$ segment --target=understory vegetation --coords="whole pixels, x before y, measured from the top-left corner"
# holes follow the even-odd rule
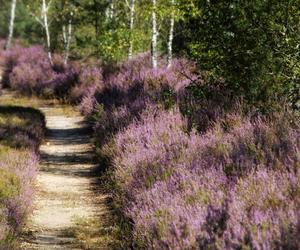
[[[0,108],[0,249],[16,249],[16,240],[33,208],[35,178],[38,170],[38,147],[43,137],[45,124],[43,115],[38,111],[34,109],[15,106],[5,106],[1,105]]]
[[[113,204],[120,226],[119,230],[113,230],[122,239],[119,247],[145,249],[193,249],[197,248],[226,249],[246,248],[263,249],[299,249],[299,190],[300,134],[299,121],[293,112],[288,107],[269,114],[263,114],[243,103],[242,99],[232,99],[222,85],[206,85],[197,71],[196,65],[185,59],[175,59],[171,68],[152,69],[150,55],[146,53],[138,55],[134,59],[120,63],[111,71],[94,63],[86,64],[75,62],[65,67],[57,54],[52,66],[47,60],[47,53],[40,47],[35,46],[27,48],[17,47],[5,54],[7,86],[23,94],[35,95],[45,98],[58,98],[65,102],[77,104],[81,108],[82,112],[93,124],[95,145],[100,163],[107,168],[103,181],[107,189],[113,196]],[[9,140],[10,144],[20,145],[19,136]],[[195,88],[202,91],[202,98],[198,98]],[[159,62],[164,66],[164,58]],[[24,138],[21,145],[28,141]]]
[[[1,11],[0,25],[7,22],[4,17],[11,12],[9,25],[0,31],[0,37],[7,37],[6,41],[0,41],[0,62],[3,67],[2,86],[13,90],[22,95],[53,99],[78,107],[93,127],[93,141],[101,170],[102,184],[110,195],[114,213],[113,224],[108,233],[115,234],[116,242],[112,242],[112,248],[123,249],[300,249],[300,123],[299,119],[300,95],[300,6],[298,0],[209,1],[205,0],[130,0],[126,1],[106,0],[52,0],[22,0],[16,5],[16,0],[11,0],[11,9],[6,1],[0,0],[4,7]],[[2,124],[11,123],[1,136],[2,151],[33,152],[39,141],[40,135],[31,134],[24,128],[20,132],[14,124],[23,124],[23,119],[6,117]],[[0,190],[10,190],[10,186],[16,190],[3,193],[5,202],[12,197],[21,197],[24,184],[17,181],[20,173],[2,162],[10,160],[9,154],[3,152],[0,164],[5,181]],[[3,221],[5,235],[12,235],[12,219]],[[10,204],[1,202],[7,218]],[[33,165],[23,160],[20,170]],[[13,42],[13,30],[19,39]],[[26,160],[36,156],[32,152]]]

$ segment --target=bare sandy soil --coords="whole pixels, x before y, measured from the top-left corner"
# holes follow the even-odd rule
[[[71,233],[73,227],[76,220],[89,220],[102,215],[106,212],[105,200],[106,196],[99,194],[95,195],[95,191],[97,187],[97,178],[93,176],[93,171],[95,167],[93,163],[93,152],[90,140],[88,128],[83,119],[78,113],[67,114],[60,106],[39,108],[46,115],[47,133],[46,140],[40,149],[41,155],[41,164],[37,182],[37,197],[35,203],[35,210],[28,227],[28,232],[22,247],[24,249],[80,249]],[[98,249],[103,249],[100,245]]]

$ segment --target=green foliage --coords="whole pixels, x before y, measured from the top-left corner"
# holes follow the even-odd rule
[[[245,96],[248,101],[260,107],[265,106],[267,102],[272,103],[276,102],[283,97],[289,98],[291,104],[295,106],[299,96],[300,57],[299,50],[300,26],[300,6],[299,1],[270,0],[242,1],[214,1],[194,0],[194,16],[186,14],[185,19],[179,27],[186,31],[177,38],[176,45],[178,53],[183,51],[198,62],[202,70],[206,71],[208,80],[214,82],[221,79],[225,80],[226,87],[236,94]],[[187,10],[182,6],[183,12]]]
[[[41,36],[42,34],[38,24],[34,20],[30,15],[25,6],[28,1],[29,0],[17,1],[16,13],[14,33],[14,36],[23,40],[24,44],[41,42]],[[8,25],[9,25],[11,1],[4,0],[0,0],[0,6],[1,4],[0,13],[0,37],[6,38],[8,33]]]
[[[176,0],[173,7],[171,0],[157,0],[157,8],[153,10],[152,2],[148,0],[135,1],[134,27],[131,31],[129,26],[130,16],[130,1],[104,0],[52,0],[49,6],[48,17],[50,25],[52,51],[60,52],[64,50],[62,27],[67,25],[71,19],[73,27],[73,37],[71,41],[71,58],[76,59],[84,59],[91,56],[107,63],[123,60],[128,56],[128,51],[131,39],[133,43],[133,54],[149,51],[151,47],[151,12],[155,11],[157,16],[159,39],[158,48],[162,54],[166,53],[170,24],[170,13],[174,12],[175,22],[175,39],[174,43],[175,51],[180,55],[184,54],[197,61],[204,77],[205,82],[210,83],[222,82],[229,94],[236,96],[242,96],[249,103],[264,111],[280,106],[279,101],[287,101],[296,110],[300,105],[300,52],[299,48],[300,32],[300,3],[296,0],[256,0],[252,1]],[[17,8],[15,30],[15,36],[21,38],[25,43],[44,42],[44,30],[36,19],[40,17],[41,2],[37,0],[32,1],[25,0],[18,1]],[[7,33],[10,10],[10,1],[0,0],[0,4],[5,7],[0,9],[0,36],[6,37]],[[197,98],[204,98],[206,94],[202,86],[199,91],[197,85],[193,90]]]

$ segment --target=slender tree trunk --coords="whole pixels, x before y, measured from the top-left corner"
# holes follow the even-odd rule
[[[107,15],[106,13],[107,19],[108,19],[112,20],[114,16],[114,0],[110,0],[109,3],[109,4],[107,11]]]
[[[168,42],[168,51],[167,62],[167,66],[168,68],[172,66],[173,50],[173,44],[174,32],[175,14],[174,9],[173,9],[175,4],[175,0],[171,0],[172,8],[170,23],[169,37]]]
[[[156,0],[152,0],[153,9],[152,14],[152,42],[151,46],[152,60],[152,65],[155,70],[157,67],[157,38],[158,34],[157,29],[157,21],[156,12],[157,4]]]
[[[48,7],[50,7],[46,5],[46,0],[42,0],[42,17],[44,25],[45,32],[46,34],[46,38],[48,54],[49,59],[52,65],[52,59],[51,48],[50,35],[48,21],[48,15],[47,17]]]
[[[130,7],[130,38],[129,45],[128,58],[131,59],[132,59],[133,53],[133,35],[134,23],[135,7],[135,0],[131,0]]]
[[[15,14],[16,4],[17,0],[12,0],[11,5],[11,11],[9,27],[9,34],[5,45],[5,49],[8,50],[11,48],[11,44],[13,36],[14,26]]]
[[[63,40],[64,44],[64,49],[66,49],[67,39],[67,34],[66,27],[64,24],[62,27]]]
[[[65,65],[67,65],[69,57],[70,47],[70,45],[72,37],[72,20],[73,12],[71,12],[71,16],[69,20],[68,27],[68,32],[64,31],[65,50],[65,57],[64,61]],[[64,28],[65,30],[65,26],[63,26]]]

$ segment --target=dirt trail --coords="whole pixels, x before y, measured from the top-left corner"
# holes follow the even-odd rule
[[[101,218],[107,212],[107,208],[105,204],[106,197],[100,193],[95,194],[97,191],[97,179],[93,173],[95,168],[93,161],[93,150],[90,141],[88,128],[85,123],[82,116],[77,112],[68,113],[63,107],[58,105],[52,106],[47,106],[38,108],[45,114],[47,129],[46,139],[40,149],[41,155],[41,160],[40,171],[37,180],[37,191],[35,203],[35,209],[28,226],[28,231],[22,244],[22,248],[27,250],[34,249],[48,250],[53,249],[84,249],[76,243],[75,237],[72,233],[76,220],[87,221]],[[96,249],[104,249],[100,244]]]

